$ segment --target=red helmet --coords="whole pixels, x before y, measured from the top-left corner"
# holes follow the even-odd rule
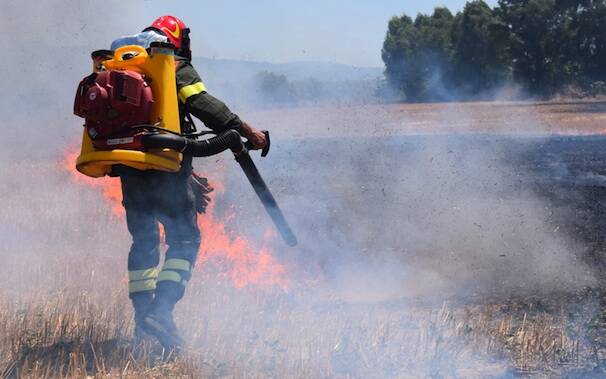
[[[189,46],[184,46],[184,39],[188,39],[189,30],[183,21],[176,17],[167,15],[158,18],[148,27],[143,31],[152,30],[157,30],[163,33],[176,48],[178,51],[185,47],[189,49]]]

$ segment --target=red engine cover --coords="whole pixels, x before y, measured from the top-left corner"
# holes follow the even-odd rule
[[[142,75],[133,71],[104,71],[92,75],[82,80],[78,87],[74,104],[74,114],[85,118],[85,126],[89,135],[93,141],[102,139],[131,136],[135,133],[137,126],[149,124],[153,102],[153,96],[151,88]]]

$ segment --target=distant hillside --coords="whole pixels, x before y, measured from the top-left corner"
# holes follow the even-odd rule
[[[343,64],[323,62],[297,62],[277,64],[270,63],[194,57],[193,63],[211,93],[239,109],[253,108],[257,109],[278,106],[291,106],[327,103],[346,103],[375,101],[377,85],[383,77],[383,69],[378,67],[356,67]]]
[[[284,75],[291,81],[296,81],[312,79],[323,82],[333,82],[354,81],[373,80],[383,77],[383,67],[356,67],[344,64],[325,62],[298,62],[274,64],[275,63],[218,59],[214,59],[202,57],[194,57],[193,61],[197,69],[205,80],[212,81],[249,81],[259,73],[265,71],[272,72],[279,75]]]

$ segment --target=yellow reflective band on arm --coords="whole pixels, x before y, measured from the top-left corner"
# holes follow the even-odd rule
[[[181,102],[185,103],[188,98],[203,92],[206,92],[206,88],[203,82],[199,82],[194,84],[182,87],[178,92],[178,96]]]
[[[157,282],[166,281],[171,281],[179,283],[183,282],[181,277],[177,272],[173,271],[162,271],[159,275],[157,279]]]
[[[158,275],[158,271],[155,267],[150,269],[149,269],[129,271],[129,279],[130,281],[134,281],[150,279],[155,279]]]
[[[132,293],[150,291],[155,290],[156,286],[156,280],[154,279],[149,279],[147,280],[138,281],[130,282],[129,285],[129,293]]]
[[[163,268],[161,269],[166,270],[180,270],[189,272],[191,269],[191,265],[189,261],[182,259],[167,259],[164,264]]]

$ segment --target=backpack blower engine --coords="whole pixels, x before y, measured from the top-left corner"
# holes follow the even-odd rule
[[[95,72],[82,80],[77,89],[74,105],[74,114],[85,119],[82,151],[77,163],[78,170],[88,176],[99,177],[110,173],[113,164],[121,164],[143,170],[152,169],[167,171],[178,171],[182,153],[189,154],[195,157],[207,157],[230,149],[235,157],[285,242],[290,246],[296,246],[297,240],[269,189],[260,174],[249,154],[252,144],[245,142],[237,131],[230,129],[207,139],[197,140],[200,136],[213,133],[205,132],[182,135],[179,125],[173,55],[169,45],[164,43],[152,43],[150,56],[141,46],[124,46],[114,52],[103,50],[92,53]],[[260,156],[265,157],[270,149],[269,132],[264,131],[268,144]],[[164,98],[155,99],[156,93]]]
[[[85,130],[96,149],[101,151],[118,149],[143,150],[142,137],[153,132],[150,128],[149,122],[154,101],[151,88],[142,74],[128,70],[118,71],[112,70],[94,73],[83,80],[78,87],[74,107],[74,113],[79,116],[85,118]]]

